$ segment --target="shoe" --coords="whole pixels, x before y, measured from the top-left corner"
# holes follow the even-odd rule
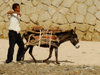
[[[6,63],[9,63],[13,61],[6,60],[5,64]]]
[[[21,61],[21,57],[17,57],[16,61]]]
[[[18,61],[15,63],[20,64],[24,64],[24,62],[22,61]]]

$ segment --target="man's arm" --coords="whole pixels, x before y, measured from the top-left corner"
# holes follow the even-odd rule
[[[16,13],[14,11],[11,11],[7,12],[7,14],[11,14]]]
[[[8,13],[7,11],[7,14],[11,14],[15,13],[20,16],[21,16],[20,12],[9,11]]]
[[[8,11],[7,13],[8,19],[10,19],[12,14],[15,12],[12,11]]]

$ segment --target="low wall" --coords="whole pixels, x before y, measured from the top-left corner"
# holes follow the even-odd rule
[[[0,0],[0,37],[3,38],[7,38],[8,36],[8,31],[9,21],[7,17],[7,11],[11,10],[12,4],[16,2],[20,4],[21,8],[21,15],[22,13],[21,22],[21,29],[24,30],[28,30],[31,26],[35,25],[36,22],[39,22],[39,25],[42,25],[43,27],[48,29],[50,27],[60,27],[63,31],[69,29],[74,29],[76,26],[76,33],[77,33],[80,40],[95,41],[100,41],[100,0]]]

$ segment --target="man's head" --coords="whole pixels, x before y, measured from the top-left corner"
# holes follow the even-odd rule
[[[18,3],[14,3],[12,6],[12,9],[17,12],[20,12],[20,5]]]

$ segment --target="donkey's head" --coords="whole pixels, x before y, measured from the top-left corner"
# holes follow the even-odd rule
[[[78,46],[79,40],[78,38],[77,35],[74,30],[71,30],[71,34],[70,41],[76,48],[79,48],[80,46],[79,44]]]

